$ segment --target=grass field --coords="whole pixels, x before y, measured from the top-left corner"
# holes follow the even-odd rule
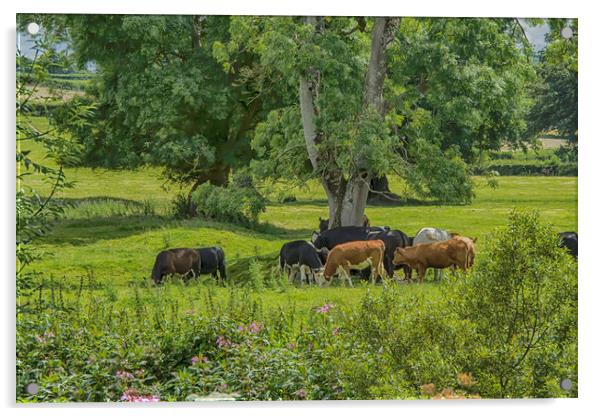
[[[93,273],[97,283],[122,284],[132,281],[140,282],[147,278],[157,252],[168,247],[185,247],[219,245],[225,249],[229,267],[241,259],[257,255],[274,256],[274,262],[281,244],[292,239],[309,239],[313,230],[317,229],[318,218],[328,216],[326,199],[318,183],[310,182],[305,187],[290,190],[281,185],[267,195],[271,202],[260,218],[263,224],[255,230],[198,219],[178,221],[168,215],[170,201],[180,189],[163,182],[158,168],[147,168],[134,171],[79,168],[66,169],[67,180],[74,181],[74,187],[58,195],[74,205],[67,210],[66,218],[58,222],[52,232],[38,245],[47,256],[34,267],[75,286],[82,276]],[[470,206],[440,206],[410,199],[406,205],[387,207],[369,206],[366,212],[373,225],[387,225],[413,235],[423,226],[436,226],[483,239],[490,230],[503,224],[510,209],[535,208],[559,231],[577,229],[577,177],[499,177],[499,187],[491,189],[483,178],[475,177],[477,197]],[[35,175],[29,175],[23,184],[46,191],[49,187]],[[44,150],[37,142],[28,145],[33,159],[43,159]],[[402,195],[409,195],[400,179],[391,177],[392,190]],[[296,195],[297,201],[292,203],[277,203],[277,195],[283,192]],[[32,120],[41,129],[47,128],[42,117]],[[46,159],[45,163],[52,165],[54,161]]]

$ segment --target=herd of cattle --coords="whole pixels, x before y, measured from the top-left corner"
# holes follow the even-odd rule
[[[296,281],[298,275],[301,282],[310,284],[314,282],[320,286],[328,286],[336,274],[352,287],[351,275],[355,274],[362,279],[369,279],[374,283],[378,277],[384,282],[384,278],[394,278],[396,270],[403,270],[405,281],[412,281],[412,271],[416,270],[419,282],[423,282],[426,271],[430,268],[435,269],[435,279],[440,281],[444,268],[451,267],[454,273],[457,268],[465,271],[473,265],[475,257],[475,244],[478,239],[463,236],[436,228],[422,228],[413,238],[398,230],[391,230],[389,226],[375,227],[370,226],[368,218],[364,216],[364,224],[360,226],[345,226],[328,229],[328,220],[320,220],[320,233],[314,232],[310,241],[298,240],[285,243],[280,250],[278,265],[280,271],[286,273],[291,282]],[[152,280],[157,284],[161,283],[165,276],[177,274],[187,277],[196,277],[202,274],[211,274],[216,278],[226,279],[225,258],[224,252],[219,246],[205,248],[180,248],[164,250],[157,255],[151,276]],[[571,232],[559,233],[560,245],[566,248],[575,259],[577,258],[577,233]]]

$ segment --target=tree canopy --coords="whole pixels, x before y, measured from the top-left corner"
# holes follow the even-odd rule
[[[221,185],[226,184],[230,168],[245,166],[250,159],[249,135],[268,97],[261,96],[254,84],[262,82],[253,71],[253,57],[243,51],[231,54],[227,63],[220,62],[222,51],[219,44],[228,40],[230,18],[226,16],[156,16],[84,15],[72,17],[70,24],[73,45],[81,65],[93,59],[100,68],[100,78],[96,84],[97,106],[94,131],[80,133],[86,148],[85,160],[88,164],[121,167],[129,167],[150,164],[164,166],[166,177],[174,181],[196,185],[208,180],[212,183]]]
[[[328,199],[331,219],[338,224],[360,222],[372,181],[390,174],[400,175],[417,194],[444,203],[469,203],[474,196],[470,167],[487,151],[500,149],[502,145],[518,146],[529,141],[552,111],[531,111],[534,91],[542,96],[555,90],[544,69],[538,71],[544,81],[537,87],[532,51],[518,18],[392,18],[326,17],[77,15],[65,19],[80,66],[94,60],[100,71],[93,89],[96,107],[91,122],[75,132],[83,144],[85,164],[126,168],[146,164],[163,165],[167,179],[196,187],[204,181],[227,186],[230,170],[250,166],[256,177],[302,183],[311,178],[320,179]],[[572,83],[576,67],[576,44],[552,37],[543,58],[558,83]],[[554,124],[562,132],[574,124],[569,114]],[[577,99],[570,92],[554,100]],[[554,70],[561,65],[565,73]]]
[[[529,114],[529,133],[533,135],[555,131],[560,135],[566,137],[572,142],[576,143],[578,135],[578,19],[549,19],[550,32],[547,36],[547,45],[540,55],[540,62],[537,68],[539,79],[534,89],[535,103]],[[561,35],[564,28],[570,28],[566,38]]]

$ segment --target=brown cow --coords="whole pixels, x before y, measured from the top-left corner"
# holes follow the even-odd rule
[[[452,238],[460,240],[465,242],[468,248],[467,264],[466,269],[472,267],[474,263],[475,253],[475,244],[477,240],[477,237],[470,237],[462,236],[456,233],[451,233]]]
[[[200,273],[201,269],[201,258],[198,250],[187,248],[176,248],[162,251],[157,255],[152,272],[151,277],[155,284],[161,283],[164,276],[178,274],[186,277],[191,272],[193,278],[197,277]]]
[[[376,274],[382,278],[385,276],[383,262],[385,247],[383,240],[369,240],[367,241],[354,241],[336,245],[330,252],[327,258],[324,270],[321,274],[324,279],[330,284],[332,276],[338,272],[339,266],[343,270],[343,278],[352,286],[350,275],[350,269],[354,266],[364,265],[367,261],[372,265],[371,280],[374,284]]]
[[[419,244],[415,246],[396,249],[393,260],[393,265],[405,264],[409,265],[412,269],[416,269],[418,274],[419,282],[422,283],[426,272],[429,267],[441,269],[452,266],[453,268],[458,267],[466,272],[468,261],[468,254],[469,250],[466,242],[453,238],[449,240],[423,244]]]

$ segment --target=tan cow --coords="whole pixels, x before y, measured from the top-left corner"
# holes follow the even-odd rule
[[[418,274],[419,282],[422,283],[426,272],[429,267],[440,269],[452,266],[453,268],[458,267],[464,271],[467,271],[469,248],[465,241],[453,238],[449,240],[423,244],[402,248],[397,248],[394,254],[393,265],[406,264],[416,270]]]
[[[459,235],[455,233],[451,233],[452,238],[460,240],[465,242],[468,248],[467,264],[466,269],[472,267],[474,263],[475,253],[475,243],[477,242],[477,238],[468,237]]]
[[[339,272],[339,267],[343,273],[343,279],[347,281],[350,287],[352,286],[350,275],[350,268],[364,268],[367,261],[372,266],[371,279],[373,284],[375,280],[375,276],[380,276],[382,280],[386,275],[383,264],[385,246],[383,240],[369,240],[367,241],[353,241],[337,245],[329,252],[326,262],[324,270],[320,277],[330,284],[332,277]]]

